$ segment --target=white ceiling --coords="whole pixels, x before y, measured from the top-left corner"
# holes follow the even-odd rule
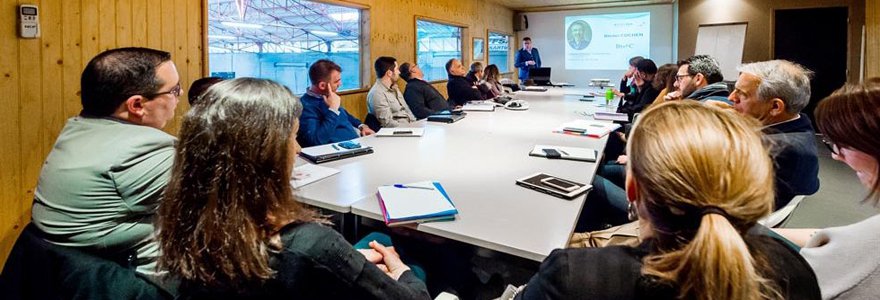
[[[638,5],[659,4],[666,4],[674,2],[674,0],[489,0],[517,11],[526,11],[524,12],[576,9],[594,8]]]

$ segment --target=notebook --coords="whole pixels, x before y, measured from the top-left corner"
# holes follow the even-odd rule
[[[580,183],[543,173],[536,173],[529,176],[516,180],[516,184],[524,187],[564,199],[570,200],[583,193],[591,189],[591,185]]]
[[[291,177],[291,183],[294,188],[300,188],[309,184],[334,175],[340,172],[338,169],[320,166],[313,164],[303,164],[305,165],[296,166]]]
[[[560,155],[559,159],[575,160],[578,161],[593,162],[597,161],[598,151],[589,148],[569,147],[546,145],[536,145],[530,153],[529,156],[543,157],[547,157],[547,155],[544,151],[544,149],[552,149],[557,151]]]
[[[619,124],[604,121],[586,120],[576,120],[562,124],[562,126],[554,130],[555,133],[560,133],[598,138],[602,137],[619,128]]]
[[[455,115],[457,114],[437,114],[435,115],[431,115],[427,117],[427,121],[436,122],[447,123],[451,123],[456,122],[466,117],[465,116],[464,114]]]
[[[598,111],[594,113],[593,118],[596,120],[620,121],[624,122],[628,122],[629,118],[627,114],[623,113],[609,112],[604,112]]]
[[[360,145],[355,139],[350,141],[347,141],[322,145],[304,148],[301,151],[300,156],[316,164],[357,156],[373,153],[372,147]],[[358,146],[356,147],[347,146],[353,143]]]
[[[523,91],[537,92],[546,92],[547,90],[547,88],[540,87],[536,86],[528,86],[524,88],[523,87]]]
[[[414,183],[379,186],[377,195],[385,223],[389,226],[393,226],[411,223],[454,219],[458,212],[448,195],[440,183],[428,181]]]
[[[424,128],[408,128],[400,127],[392,128],[384,127],[379,130],[376,134],[377,137],[418,137],[422,136],[424,132]]]

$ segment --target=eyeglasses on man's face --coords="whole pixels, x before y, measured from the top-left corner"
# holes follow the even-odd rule
[[[681,81],[684,79],[682,78],[691,77],[694,75],[686,74],[676,74],[676,81]]]
[[[179,83],[173,87],[168,91],[151,94],[144,95],[144,97],[151,99],[155,98],[162,95],[167,94],[174,95],[172,96],[179,97],[182,93],[182,88],[180,84]]]

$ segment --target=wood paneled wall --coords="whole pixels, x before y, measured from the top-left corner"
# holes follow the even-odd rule
[[[96,54],[107,49],[129,46],[148,47],[170,51],[185,86],[203,73],[202,52],[202,2],[195,0],[180,1],[172,0],[0,0],[0,94],[0,179],[0,266],[4,261],[20,231],[29,220],[34,190],[42,163],[67,119],[80,113],[80,75],[85,65]],[[37,39],[18,39],[16,9],[19,4],[37,4],[40,10],[41,37]],[[167,125],[166,132],[177,132],[179,117]],[[177,111],[179,116],[188,109],[184,95]]]
[[[203,26],[204,3],[198,0],[0,0],[0,131],[0,251],[0,267],[23,226],[29,221],[33,192],[42,162],[52,146],[66,119],[79,113],[81,109],[79,94],[80,73],[90,59],[102,50],[127,46],[143,46],[171,52],[184,86],[205,74],[203,46],[204,41]],[[328,2],[369,7],[369,58],[364,70],[371,75],[370,83],[376,77],[370,71],[374,59],[380,56],[394,56],[400,61],[414,61],[415,32],[414,23],[417,15],[466,25],[463,51],[466,63],[471,61],[471,37],[486,37],[487,30],[512,33],[513,11],[485,0],[396,0],[359,0],[333,1]],[[42,37],[38,39],[21,39],[17,37],[16,6],[25,3],[39,5]],[[366,112],[366,90],[343,95],[344,106],[356,116],[364,116]],[[164,130],[176,135],[181,117],[188,108],[183,95],[177,110],[177,117]],[[445,94],[445,84],[436,84],[441,93]]]
[[[865,77],[867,78],[880,76],[880,0],[866,0],[866,6],[865,12],[866,22],[866,55],[865,64],[866,68],[865,73]]]

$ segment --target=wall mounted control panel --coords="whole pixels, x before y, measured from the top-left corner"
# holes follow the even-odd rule
[[[18,12],[19,18],[19,31],[20,37],[25,38],[36,38],[40,37],[40,30],[38,8],[36,5],[24,4],[19,6]]]

